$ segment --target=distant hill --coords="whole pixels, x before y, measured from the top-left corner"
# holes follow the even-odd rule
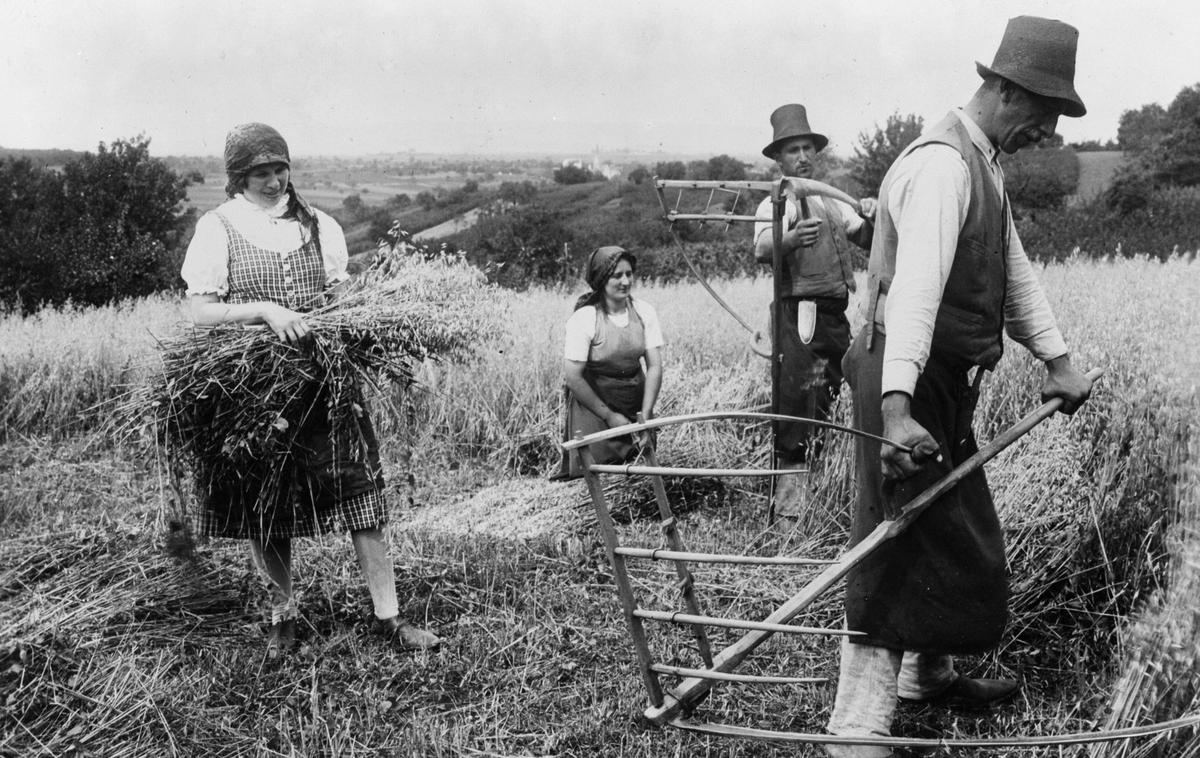
[[[9,158],[28,158],[36,164],[46,166],[60,166],[71,160],[80,158],[85,152],[72,150],[56,149],[17,149],[0,147],[0,160],[5,160]]]

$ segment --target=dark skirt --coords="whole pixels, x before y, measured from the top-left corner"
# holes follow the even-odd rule
[[[1008,582],[1002,530],[982,467],[936,501],[906,531],[889,540],[847,574],[846,609],[848,628],[868,635],[851,641],[916,652],[957,654],[982,652],[996,647],[1007,623]],[[971,427],[977,391],[967,382],[966,371],[932,355],[918,381],[912,403],[912,417],[932,435],[942,450],[943,462],[929,461],[919,474],[897,483],[885,482],[881,472],[880,443],[856,437],[856,475],[858,490],[850,541],[856,545],[876,527],[978,450]],[[865,330],[856,340],[846,359],[846,374],[853,391],[855,427],[876,434],[882,434],[881,379],[884,336],[876,331],[872,350],[868,350]]]
[[[359,418],[360,438],[353,445],[349,439],[341,440],[335,455],[329,422],[324,413],[314,413],[297,434],[283,465],[265,468],[283,473],[278,496],[273,503],[259,503],[262,478],[247,474],[240,482],[211,483],[200,488],[204,495],[200,517],[200,532],[206,536],[245,539],[293,538],[380,527],[387,522],[387,507],[377,439],[368,413],[364,410]]]
[[[813,339],[807,344],[802,342],[797,331],[797,309],[800,298],[782,298],[782,355],[779,394],[779,413],[828,421],[831,406],[840,392],[843,376],[841,363],[850,345],[850,328],[845,312],[847,301],[843,298],[812,298],[818,303]],[[810,424],[795,422],[778,422],[775,438],[775,450],[780,461],[798,463],[811,460],[819,454],[819,443],[822,438],[817,428]]]
[[[635,375],[623,377],[603,376],[588,372],[584,374],[592,389],[609,407],[634,421],[641,409],[645,386],[645,374],[639,369]],[[565,393],[566,416],[563,440],[571,440],[578,432],[584,436],[610,428],[605,421],[577,401],[568,389]],[[626,435],[588,445],[595,462],[605,464],[619,464],[629,460],[637,453],[631,436]],[[580,478],[584,475],[578,451],[563,451],[559,471],[550,478],[555,481]]]

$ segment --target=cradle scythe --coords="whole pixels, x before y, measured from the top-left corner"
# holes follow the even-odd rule
[[[980,450],[906,505],[895,519],[884,521],[869,535],[850,549],[834,564],[825,569],[806,586],[764,620],[768,624],[784,624],[797,616],[815,600],[885,542],[903,532],[944,493],[1060,409],[1063,403],[1062,398],[1053,398],[985,445]],[[649,721],[660,726],[670,723],[682,711],[690,711],[714,685],[716,680],[702,677],[689,677],[682,680],[674,690],[662,693],[662,704],[649,706],[643,714]],[[711,671],[728,674],[773,634],[765,630],[755,630],[747,633],[737,642],[724,649],[714,658]],[[1085,375],[1094,383],[1104,372],[1096,367]]]

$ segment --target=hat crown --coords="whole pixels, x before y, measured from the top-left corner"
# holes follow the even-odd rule
[[[798,104],[788,104],[779,107],[771,114],[770,119],[773,129],[773,142],[788,137],[811,133],[812,131],[809,125],[805,106]]]
[[[784,140],[799,137],[812,137],[818,151],[823,150],[828,141],[826,137],[813,131],[808,123],[806,108],[800,104],[792,103],[780,106],[773,111],[770,117],[770,122],[773,128],[773,134],[771,142],[763,151],[764,155],[771,157],[774,150]]]
[[[999,75],[1036,94],[1068,101],[1067,116],[1082,116],[1087,111],[1074,88],[1077,48],[1079,33],[1076,28],[1061,21],[1031,16],[1018,16],[1009,20],[990,68],[978,66],[981,74],[988,72]]]
[[[1074,82],[1078,29],[1059,21],[1027,16],[1021,16],[1010,19],[1003,38],[994,58],[992,68],[999,73],[1001,68],[1013,70],[1028,69],[1039,72],[1045,76],[1055,76],[1068,82]]]

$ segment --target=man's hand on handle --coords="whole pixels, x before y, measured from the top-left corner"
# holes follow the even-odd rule
[[[903,392],[890,392],[882,398],[883,437],[913,449],[911,455],[891,445],[883,445],[880,454],[882,468],[885,479],[896,480],[908,478],[920,470],[929,459],[940,459],[941,453],[935,440],[911,415],[911,397]],[[1062,412],[1072,415],[1090,396],[1093,380],[1072,366],[1068,355],[1064,355],[1046,362],[1047,374],[1041,393],[1043,403],[1055,398],[1063,399]]]
[[[890,445],[883,444],[880,455],[884,478],[891,480],[905,479],[918,472],[929,459],[940,459],[941,452],[938,445],[929,432],[911,417],[911,397],[901,392],[890,392],[882,399],[883,437],[913,449],[911,454]]]
[[[1068,355],[1064,355],[1046,362],[1047,376],[1042,389],[1041,396],[1043,403],[1057,397],[1063,399],[1062,413],[1073,414],[1090,396],[1093,382],[1082,372],[1072,366]]]
[[[798,247],[810,247],[816,243],[820,234],[821,220],[817,218],[807,218],[799,220],[794,228],[785,234],[784,246],[794,249]]]

